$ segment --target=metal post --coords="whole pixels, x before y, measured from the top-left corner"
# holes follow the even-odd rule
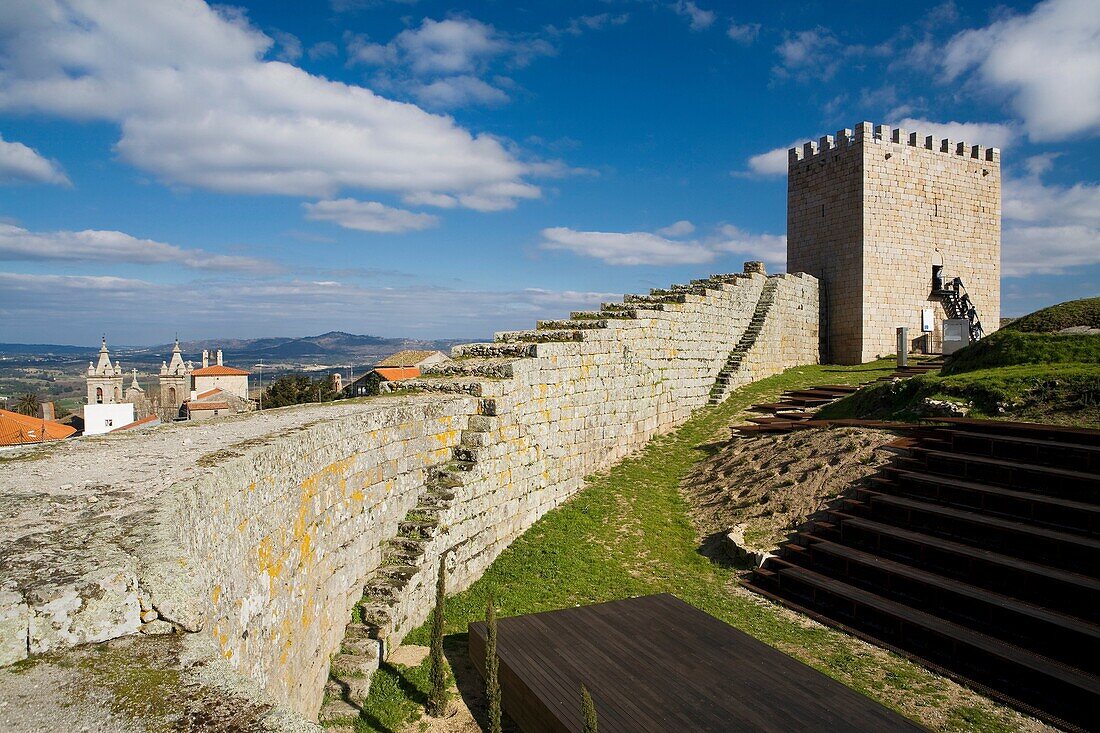
[[[897,327],[897,368],[905,368],[907,365],[908,339],[908,327]]]

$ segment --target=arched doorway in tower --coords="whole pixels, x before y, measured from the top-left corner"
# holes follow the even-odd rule
[[[168,393],[168,397],[169,403],[173,406],[177,406],[177,393],[175,387],[170,387]]]

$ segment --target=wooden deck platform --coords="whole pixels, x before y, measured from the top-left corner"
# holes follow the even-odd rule
[[[524,733],[579,733],[582,729],[580,684],[587,686],[598,710],[600,733],[687,732],[790,732],[920,731],[926,730],[874,701],[673,596],[662,594],[498,620],[498,657],[504,710]],[[484,673],[485,624],[470,623],[470,655],[480,673]]]

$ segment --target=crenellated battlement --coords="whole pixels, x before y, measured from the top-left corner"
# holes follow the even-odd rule
[[[821,136],[818,141],[808,141],[800,147],[793,147],[788,150],[788,169],[814,161],[822,161],[864,142],[880,144],[891,144],[924,149],[962,158],[968,158],[996,164],[1000,163],[1000,148],[981,145],[972,145],[965,142],[923,134],[915,131],[907,131],[903,128],[892,128],[887,125],[877,125],[864,121],[852,129],[845,128],[832,135]]]

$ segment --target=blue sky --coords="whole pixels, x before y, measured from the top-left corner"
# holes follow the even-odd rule
[[[907,3],[904,12],[871,2],[836,3],[598,2],[483,2],[464,5],[360,0],[210,6],[197,0],[158,4],[137,0],[8,0],[0,11],[0,341],[94,343],[105,330],[113,343],[138,344],[185,338],[304,335],[332,329],[391,336],[474,338],[668,283],[739,269],[744,259],[765,259],[773,272],[784,267],[786,147],[867,120],[1004,149],[1004,314],[1020,314],[1053,302],[1100,293],[1100,2]]]

